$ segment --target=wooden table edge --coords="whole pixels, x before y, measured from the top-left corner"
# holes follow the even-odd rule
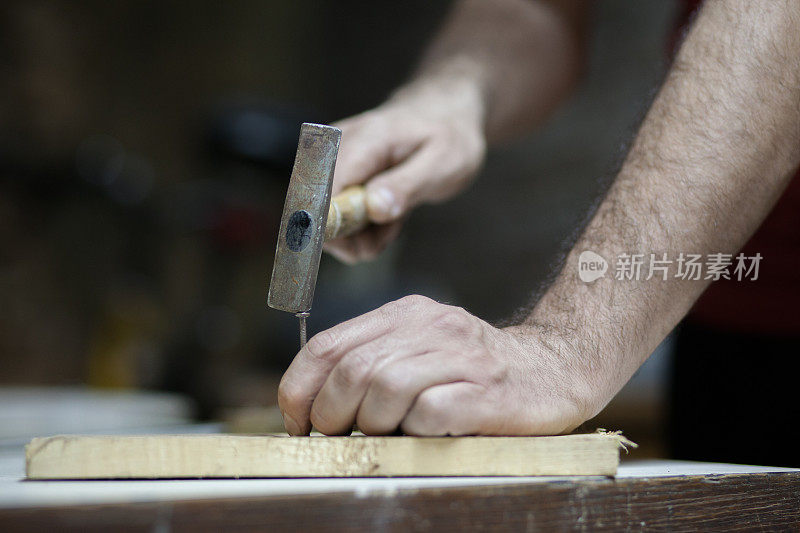
[[[577,528],[608,529],[653,527],[671,529],[724,529],[752,527],[771,529],[800,528],[800,472],[660,476],[635,478],[576,478],[533,483],[390,489],[377,489],[364,493],[346,491],[306,494],[163,500],[148,502],[87,504],[29,508],[0,508],[0,529],[7,531],[39,530],[57,525],[60,531],[82,531],[100,528],[150,531],[163,526],[175,531],[215,529],[240,530],[269,527],[271,531],[395,530],[452,528],[470,530],[500,526],[512,528]]]

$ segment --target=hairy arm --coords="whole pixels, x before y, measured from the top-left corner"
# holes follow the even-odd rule
[[[709,282],[656,277],[649,280],[616,280],[612,274],[587,285],[578,278],[578,255],[585,250],[596,251],[610,262],[620,254],[666,254],[673,260],[682,253],[735,253],[755,231],[783,191],[800,160],[800,2],[793,0],[761,1],[721,0],[707,2],[682,46],[664,84],[647,115],[620,172],[602,204],[567,259],[564,269],[525,323],[546,338],[559,339],[569,356],[582,360],[579,365],[595,375],[593,384],[601,398],[610,399],[690,308]],[[604,406],[602,401],[594,403],[593,412]]]
[[[611,260],[619,254],[734,253],[753,233],[777,199],[800,160],[800,1],[719,0],[706,2],[636,138],[621,171],[554,282],[521,325],[499,330],[462,310],[419,297],[405,298],[316,335],[298,354],[282,380],[278,398],[290,434],[307,433],[312,423],[324,433],[344,433],[356,422],[365,433],[390,433],[398,427],[411,434],[551,434],[570,430],[600,411],[685,313],[708,282],[658,278],[620,281],[608,276],[587,284],[578,279],[578,255],[589,249]]]
[[[350,185],[365,184],[367,191],[367,211],[374,226],[356,236],[327,244],[325,249],[347,262],[372,258],[396,236],[400,228],[400,220],[419,204],[446,200],[466,187],[482,164],[487,143],[512,136],[536,125],[559,103],[576,83],[581,65],[582,0],[460,0],[454,4],[452,11],[409,82],[394,92],[383,105],[336,124],[344,131],[333,185],[334,193]]]

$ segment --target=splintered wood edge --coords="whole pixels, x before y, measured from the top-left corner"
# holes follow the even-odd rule
[[[333,437],[246,436],[236,435],[175,435],[97,436],[65,435],[35,438],[26,446],[26,475],[28,479],[106,479],[318,477],[469,476],[595,475],[615,476],[619,460],[619,450],[636,445],[617,432],[598,431],[592,434],[532,437],[375,437],[367,436]]]

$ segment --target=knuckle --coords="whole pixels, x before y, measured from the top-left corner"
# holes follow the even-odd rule
[[[505,362],[486,357],[485,354],[481,354],[480,359],[475,359],[475,362],[471,365],[474,369],[474,373],[475,377],[474,382],[487,388],[487,402],[491,400],[496,400],[502,403],[506,399],[502,397],[494,397],[494,393],[504,390],[509,381],[509,367]]]
[[[417,398],[411,411],[401,425],[404,432],[415,435],[424,436],[433,436],[445,434],[446,416],[446,411],[443,407],[441,401],[429,390],[421,393]]]
[[[371,358],[362,350],[357,350],[346,355],[334,369],[331,376],[336,386],[342,389],[349,389],[362,383],[366,378],[372,363]]]
[[[430,300],[424,296],[418,295],[409,295],[388,303],[381,307],[380,309],[386,320],[395,323],[405,315],[416,312]]]
[[[436,424],[441,422],[444,414],[446,413],[446,408],[438,395],[434,394],[432,388],[421,393],[417,398],[414,408],[420,418],[430,424]]]
[[[495,358],[489,361],[487,372],[487,376],[492,384],[499,385],[506,383],[508,381],[511,371],[509,363],[506,361]]]
[[[368,125],[374,118],[376,114],[375,110],[368,110],[361,113],[349,117],[336,122],[334,126],[340,128],[344,134],[346,130],[353,131]]]
[[[414,309],[428,304],[432,302],[432,300],[424,296],[415,294],[413,295],[409,295],[397,300],[397,304],[405,308]]]
[[[405,388],[405,383],[403,379],[395,373],[384,371],[377,374],[372,381],[371,385],[374,389],[376,395],[382,400],[390,400],[400,395]]]
[[[279,383],[278,392],[278,404],[281,410],[286,411],[292,411],[297,404],[300,403],[302,396],[302,390],[290,382],[283,380]]]
[[[304,348],[313,358],[325,360],[333,356],[335,352],[336,340],[336,335],[329,330],[314,335],[311,339],[309,339]]]
[[[441,330],[461,336],[468,336],[475,332],[477,324],[475,318],[464,310],[460,308],[449,308],[437,318],[434,323],[434,327]]]
[[[361,124],[368,126],[374,126],[377,124],[379,125],[383,120],[384,114],[378,109],[370,109],[363,112],[357,116]]]

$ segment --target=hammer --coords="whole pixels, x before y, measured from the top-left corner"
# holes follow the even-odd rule
[[[342,131],[332,126],[307,123],[302,123],[297,151],[282,215],[268,297],[268,306],[295,314],[300,320],[300,347],[304,346],[307,338],[306,320],[310,312],[324,241],[350,235],[364,228],[368,222],[366,211],[365,192],[362,186],[350,186],[331,200],[331,191],[334,172]]]

